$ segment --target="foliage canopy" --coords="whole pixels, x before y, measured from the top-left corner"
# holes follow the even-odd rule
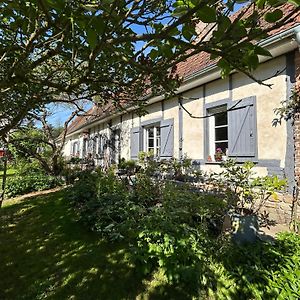
[[[213,59],[221,58],[218,63],[226,76],[233,68],[249,73],[258,65],[258,55],[270,55],[267,51],[252,42],[265,37],[267,32],[288,22],[298,9],[299,1],[292,1],[294,8],[285,16],[280,7],[287,2],[274,0],[240,1],[230,0],[225,2],[214,0],[95,0],[88,1],[44,0],[13,1],[8,0],[0,3],[0,97],[1,105],[0,118],[5,121],[0,124],[0,136],[4,136],[10,129],[15,127],[29,112],[51,102],[75,102],[81,99],[93,99],[97,95],[97,101],[103,103],[110,101],[119,106],[133,99],[140,104],[144,101],[136,101],[147,93],[154,94],[173,91],[179,83],[176,73],[176,64],[190,56],[203,51],[209,53]],[[236,9],[236,5],[242,3],[246,5],[234,18],[230,17]],[[259,22],[263,17],[269,25],[262,28]]]

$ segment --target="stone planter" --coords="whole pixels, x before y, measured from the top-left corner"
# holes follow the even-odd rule
[[[249,243],[253,243],[257,240],[259,228],[258,219],[257,215],[253,214],[249,215],[242,215],[235,213],[231,215],[232,226],[233,230],[232,237],[235,242],[239,244]]]

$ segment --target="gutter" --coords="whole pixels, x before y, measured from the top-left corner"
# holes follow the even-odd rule
[[[296,49],[299,44],[300,46],[300,25],[296,25],[291,28],[268,38],[258,43],[259,46],[267,48],[272,54],[271,58],[263,56],[259,56],[260,63],[266,62],[266,61]],[[214,64],[188,75],[184,78],[182,86],[179,87],[175,93],[180,94],[196,87],[204,84],[211,81],[221,78],[219,67],[215,64]],[[119,112],[110,116],[107,116],[91,122],[80,127],[75,131],[66,136],[69,136],[80,133],[82,128],[90,128],[97,124],[102,123],[113,118],[123,114],[123,112]],[[162,95],[148,99],[148,105],[164,100],[164,96]],[[284,43],[283,40],[294,35],[296,39],[291,39],[290,43]],[[129,108],[126,112],[130,112],[134,110],[134,108]],[[272,47],[274,49],[268,49]],[[233,71],[234,74],[237,71]]]

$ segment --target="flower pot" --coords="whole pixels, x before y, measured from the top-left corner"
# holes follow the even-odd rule
[[[232,237],[235,242],[239,244],[249,243],[253,243],[257,240],[259,227],[257,215],[252,214],[250,215],[241,215],[236,213],[231,216],[233,232]]]
[[[222,156],[220,155],[214,155],[215,161],[222,161]]]

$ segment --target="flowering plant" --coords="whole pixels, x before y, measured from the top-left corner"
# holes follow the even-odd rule
[[[222,157],[224,154],[221,148],[216,148],[216,152],[214,156],[215,156],[215,160],[218,161],[222,161]]]

